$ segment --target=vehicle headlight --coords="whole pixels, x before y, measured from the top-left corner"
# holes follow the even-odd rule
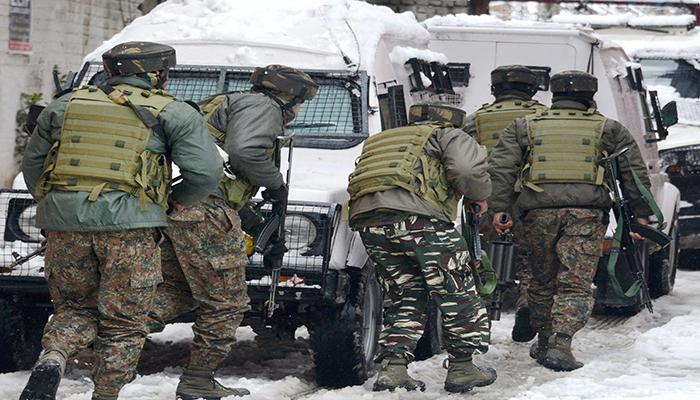
[[[664,161],[667,166],[670,166],[677,165],[679,161],[679,157],[677,153],[676,152],[668,151],[669,152],[664,152],[662,155]]]
[[[316,226],[312,220],[300,214],[288,214],[285,219],[286,241],[286,246],[291,250],[303,249],[310,246],[316,240],[318,232]]]
[[[689,165],[696,166],[700,166],[700,150],[690,150],[684,153],[685,162]]]

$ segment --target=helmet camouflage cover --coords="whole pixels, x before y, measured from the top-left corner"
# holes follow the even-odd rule
[[[313,81],[309,75],[302,71],[289,67],[281,65],[267,65],[269,66],[255,68],[251,76],[250,81],[254,87],[261,87],[279,93],[286,95],[296,102],[301,102],[311,100],[317,93],[319,85]]]
[[[536,75],[533,71],[526,67],[521,65],[505,65],[495,68],[491,73],[491,85],[497,85],[507,83],[515,83],[524,84],[530,86],[535,86],[538,84]]]
[[[593,93],[597,92],[597,79],[594,75],[581,71],[572,70],[568,71],[563,71],[552,76],[550,80],[551,93],[571,93],[582,92]]]
[[[143,73],[166,70],[176,65],[176,60],[175,49],[167,45],[150,42],[126,42],[117,45],[102,55],[104,68],[107,73],[111,76],[125,75]]]
[[[466,117],[466,113],[464,110],[451,106],[439,104],[414,104],[409,109],[409,123],[414,123],[422,121],[442,122],[451,123],[454,127],[461,128],[464,124]]]

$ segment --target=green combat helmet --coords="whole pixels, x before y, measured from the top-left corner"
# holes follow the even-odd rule
[[[452,106],[440,104],[414,104],[409,109],[409,123],[412,124],[425,121],[448,123],[457,128],[463,127],[466,119],[466,112],[463,110]]]
[[[105,72],[111,76],[115,76],[137,74],[164,70],[168,70],[176,65],[176,60],[175,49],[169,46],[157,43],[149,42],[125,42],[117,45],[102,55]]]
[[[289,67],[281,65],[269,65],[263,68],[257,67],[252,74],[250,80],[254,87],[269,90],[275,95],[281,95],[289,102],[295,104],[310,100],[316,96],[319,86],[309,75],[302,71]]]
[[[552,76],[550,80],[550,89],[553,94],[571,94],[582,95],[589,94],[591,95],[597,92],[597,77],[582,71],[571,70],[569,71],[563,71]]]

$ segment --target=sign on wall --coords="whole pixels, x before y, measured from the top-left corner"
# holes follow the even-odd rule
[[[8,49],[14,52],[31,52],[32,49],[30,41],[31,27],[31,0],[10,0],[9,19],[9,34]]]

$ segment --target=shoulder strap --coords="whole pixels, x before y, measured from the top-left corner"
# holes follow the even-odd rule
[[[133,110],[136,115],[144,124],[147,127],[157,134],[162,138],[166,138],[166,136],[159,119],[155,116],[149,110],[142,106],[133,104],[123,92],[107,84],[98,86],[100,90],[104,92],[115,104],[130,106],[129,107]]]

